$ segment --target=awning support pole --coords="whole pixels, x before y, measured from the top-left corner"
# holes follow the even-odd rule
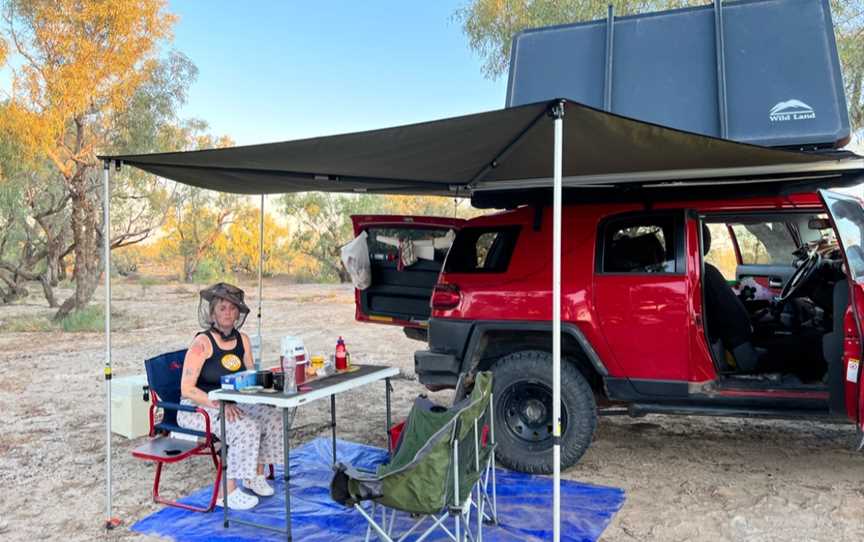
[[[111,288],[110,275],[111,265],[110,252],[111,248],[110,231],[110,161],[103,161],[103,235],[105,295],[105,360],[104,375],[105,383],[106,439],[106,505],[105,528],[109,530],[114,528],[118,523],[112,516],[112,434],[111,430],[112,422],[111,417],[112,389],[111,382],[112,374],[111,325],[110,321],[111,309]]]
[[[264,216],[265,196],[261,193],[260,212],[259,235],[259,255],[258,278],[258,308],[257,317],[258,321],[257,332],[257,338],[258,350],[257,354],[254,358],[255,369],[261,371],[261,361],[263,352],[262,333],[262,306],[263,284],[263,263],[264,241]]]
[[[554,128],[553,201],[553,265],[552,269],[553,279],[552,291],[553,337],[553,466],[553,542],[560,542],[560,474],[561,416],[561,392],[560,388],[561,366],[561,262],[562,218],[562,177],[563,145],[563,121],[565,105],[564,101],[559,101],[552,110]]]

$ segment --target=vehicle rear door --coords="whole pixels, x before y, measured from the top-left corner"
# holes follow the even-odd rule
[[[819,193],[830,216],[837,234],[840,247],[844,254],[849,291],[849,305],[844,318],[844,336],[843,355],[840,368],[843,372],[846,409],[848,416],[857,423],[859,429],[864,429],[864,388],[861,384],[862,375],[861,370],[861,329],[864,312],[864,211],[861,200],[847,195],[821,189]]]
[[[430,299],[448,251],[456,232],[465,221],[461,219],[440,217],[385,215],[352,215],[355,237],[365,230],[371,266],[371,285],[363,290],[355,290],[355,316],[358,321],[368,321],[398,325],[413,328],[425,327],[430,315]]]

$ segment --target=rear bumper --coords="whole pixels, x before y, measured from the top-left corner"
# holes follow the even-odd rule
[[[415,371],[421,383],[431,388],[450,388],[455,387],[460,373],[463,369],[462,365],[466,349],[474,326],[476,322],[471,320],[453,320],[433,318],[429,320],[428,337],[429,349],[415,352]]]
[[[450,354],[442,354],[433,352],[426,350],[414,352],[415,373],[416,373],[420,382],[426,386],[433,388],[454,388],[457,382],[461,366],[461,360]]]

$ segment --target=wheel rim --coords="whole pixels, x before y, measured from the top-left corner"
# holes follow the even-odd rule
[[[507,388],[500,399],[505,429],[516,440],[532,445],[540,445],[547,444],[551,446],[553,425],[552,420],[552,390],[547,386],[538,382],[519,382]],[[567,430],[567,416],[562,404],[562,433]]]

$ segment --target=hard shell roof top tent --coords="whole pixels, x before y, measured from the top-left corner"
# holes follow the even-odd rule
[[[512,75],[507,109],[378,130],[269,144],[199,151],[138,155],[100,156],[105,163],[105,201],[109,202],[110,162],[130,165],[179,182],[210,189],[243,194],[261,194],[312,191],[431,195],[470,197],[475,205],[517,204],[540,196],[553,204],[553,392],[554,418],[560,420],[560,263],[562,194],[565,187],[572,198],[664,197],[703,197],[734,188],[736,195],[777,194],[864,182],[864,158],[851,153],[819,150],[848,138],[848,126],[820,132],[811,140],[799,140],[795,146],[807,146],[808,152],[777,149],[720,139],[708,128],[725,125],[725,121],[684,127],[703,132],[695,133],[625,117],[563,98],[570,89],[561,87],[531,103],[516,89]],[[110,404],[111,341],[110,334],[110,278],[106,272],[106,309],[107,479],[106,519],[111,519]],[[727,10],[783,6],[797,14],[808,0],[766,0],[729,3]],[[560,537],[559,488],[560,472],[555,468],[554,534]],[[667,12],[705,17],[704,8]],[[725,116],[726,100],[718,101],[718,120]],[[636,28],[656,14],[632,18]],[[774,114],[786,114],[794,104],[781,104]],[[847,119],[842,94],[835,104],[843,108],[838,118]],[[517,51],[514,55],[514,71],[524,63]],[[110,228],[109,205],[105,205],[105,229]],[[731,121],[727,132],[736,136],[737,125]],[[836,62],[832,37],[828,53]],[[813,3],[822,6],[827,17],[827,0]],[[547,66],[545,73],[562,77]],[[110,263],[110,252],[106,245],[105,260]],[[557,463],[559,447],[553,447]],[[715,28],[724,26],[717,17]],[[560,423],[553,430],[560,436]]]

